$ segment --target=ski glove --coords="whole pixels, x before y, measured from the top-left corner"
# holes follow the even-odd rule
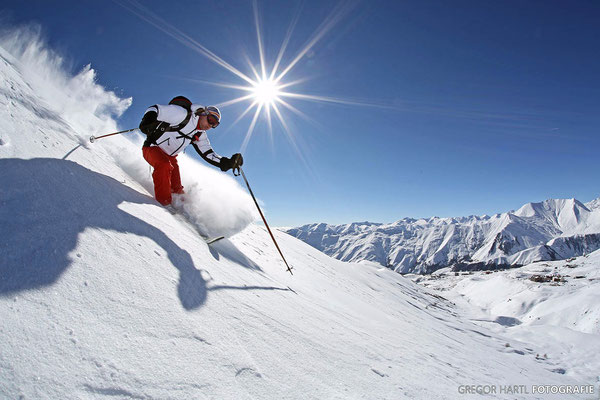
[[[221,158],[220,165],[220,169],[225,172],[229,170],[230,169],[239,169],[243,164],[243,158],[241,154],[237,153],[231,156],[231,158],[223,157]]]
[[[233,164],[232,168],[235,169],[241,167],[243,164],[243,158],[241,154],[239,153],[237,153],[233,155],[231,159]]]

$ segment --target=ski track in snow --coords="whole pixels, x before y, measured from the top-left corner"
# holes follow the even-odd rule
[[[444,399],[457,397],[459,385],[596,384],[572,373],[578,359],[560,358],[557,364],[536,357],[545,345],[506,337],[506,332],[471,321],[449,300],[373,263],[354,264],[337,261],[282,232],[274,232],[295,273],[290,276],[263,226],[247,223],[252,204],[230,177],[196,165],[207,181],[198,183],[204,204],[224,196],[238,199],[240,213],[219,215],[219,204],[211,205],[197,221],[214,222],[230,229],[231,237],[208,247],[187,224],[158,205],[149,193],[147,169],[136,145],[120,136],[90,146],[86,127],[98,124],[110,131],[117,128],[111,118],[86,113],[61,97],[47,97],[54,93],[88,87],[98,103],[120,104],[118,97],[94,84],[93,69],[75,77],[66,77],[52,60],[29,69],[27,56],[16,59],[0,48],[0,138],[0,254],[0,398],[83,398],[354,399]],[[36,72],[47,77],[61,73],[61,79],[33,79]],[[47,50],[33,37],[34,53]],[[498,393],[487,398],[515,398]],[[555,398],[542,395],[530,395],[526,398]]]

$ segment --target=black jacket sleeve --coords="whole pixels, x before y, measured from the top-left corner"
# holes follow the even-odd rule
[[[160,122],[157,119],[158,113],[154,111],[149,111],[144,114],[142,121],[140,123],[139,128],[144,134],[149,135],[154,132],[157,126]]]
[[[208,156],[213,153],[215,152],[211,149],[205,152],[202,152],[198,145],[194,142],[192,142],[192,145],[195,150],[205,161],[214,166],[222,169],[222,165],[224,157],[220,157],[219,161],[214,160],[214,159]]]

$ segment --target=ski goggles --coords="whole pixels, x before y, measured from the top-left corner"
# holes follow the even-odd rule
[[[208,123],[213,129],[217,127],[220,123],[218,119],[214,115],[210,114],[208,114],[207,117],[207,121]]]

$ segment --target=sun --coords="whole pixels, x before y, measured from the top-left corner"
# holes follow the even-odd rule
[[[279,101],[279,97],[281,93],[280,88],[275,81],[276,80],[266,78],[268,79],[261,79],[253,83],[252,91],[252,95],[257,104],[263,106],[270,106]]]
[[[310,54],[312,48],[346,16],[350,14],[358,4],[358,0],[345,0],[340,2],[323,21],[310,37],[305,45],[284,65],[284,55],[291,41],[293,33],[299,22],[300,9],[298,9],[288,29],[275,59],[268,60],[265,53],[258,9],[258,0],[253,0],[252,4],[258,49],[259,64],[255,62],[247,55],[243,55],[252,73],[245,73],[220,57],[195,39],[166,21],[138,0],[117,0],[119,4],[153,26],[220,66],[245,82],[240,84],[192,79],[200,82],[244,92],[241,96],[216,104],[220,108],[229,106],[242,102],[249,102],[248,106],[230,125],[230,130],[247,115],[254,111],[239,152],[244,153],[252,137],[260,116],[264,116],[267,123],[268,133],[272,138],[274,133],[272,121],[277,120],[301,159],[303,155],[296,142],[296,136],[287,122],[286,110],[309,121],[313,119],[291,104],[291,100],[299,100],[326,103],[352,105],[356,106],[373,105],[339,98],[301,93],[289,88],[310,80],[300,75],[295,81],[289,81],[288,73]]]

